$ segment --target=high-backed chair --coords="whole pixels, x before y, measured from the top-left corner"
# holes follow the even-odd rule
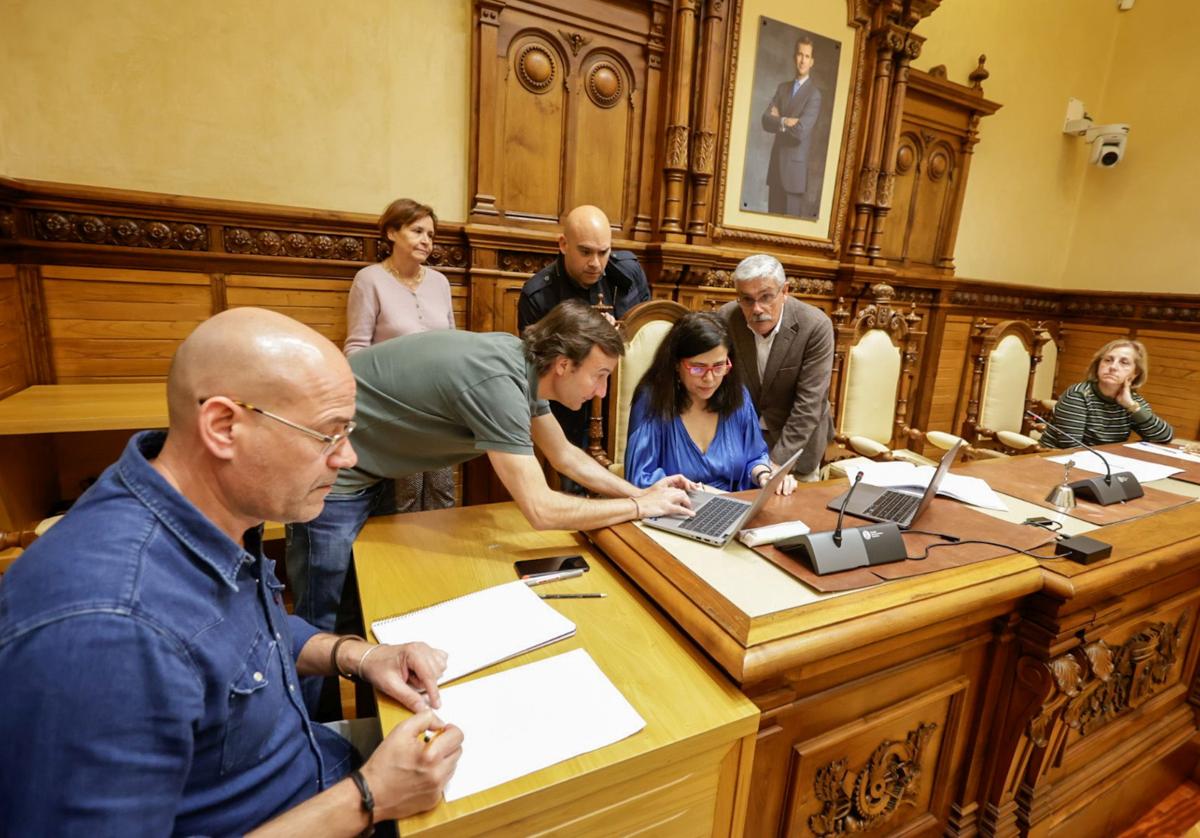
[[[879,460],[904,459],[908,442],[921,436],[908,426],[908,410],[915,365],[925,333],[919,330],[920,316],[915,313],[915,304],[906,315],[893,306],[895,291],[890,285],[879,283],[870,288],[874,300],[852,319],[841,298],[832,316],[835,326],[835,345],[830,392],[835,418],[834,444],[844,451]],[[838,450],[832,450],[828,459],[839,459]]]
[[[625,354],[620,360],[610,379],[609,415],[607,425],[609,429],[605,457],[596,456],[600,462],[619,474],[623,474],[623,459],[627,437],[629,416],[635,388],[652,363],[655,354],[672,325],[690,310],[675,301],[661,300],[650,300],[636,306],[628,311],[618,327],[625,345]]]
[[[1033,389],[1038,366],[1042,359],[1042,349],[1051,336],[1041,325],[1036,328],[1023,321],[1009,320],[992,325],[982,319],[974,327],[971,339],[972,379],[967,414],[961,435],[975,448],[997,448],[1004,453],[1018,453],[1038,450],[1038,442],[1029,435],[1033,422],[1024,411],[1033,408]]]
[[[1032,400],[1045,411],[1052,411],[1056,402],[1054,395],[1054,384],[1056,376],[1060,348],[1059,340],[1050,335],[1042,348],[1042,359],[1037,365],[1032,396]]]

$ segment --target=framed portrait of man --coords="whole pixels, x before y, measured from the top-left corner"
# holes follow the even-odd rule
[[[820,219],[842,47],[841,42],[764,15],[758,18],[757,48],[755,53],[749,122],[747,129],[739,206],[741,210],[815,221]]]

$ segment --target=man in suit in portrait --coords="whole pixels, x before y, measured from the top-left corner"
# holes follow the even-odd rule
[[[722,307],[719,313],[728,325],[733,347],[733,358],[758,413],[773,463],[783,463],[801,447],[805,450],[792,470],[801,481],[818,481],[822,456],[834,430],[828,397],[834,348],[833,324],[825,313],[788,295],[787,278],[781,263],[774,256],[759,254],[745,258],[734,271],[737,300]]]
[[[812,40],[802,35],[796,42],[794,56],[795,78],[780,83],[761,120],[763,129],[774,135],[767,177],[769,212],[798,216],[803,214],[805,193],[808,188],[808,160],[814,128],[821,110],[821,95],[810,75],[814,62]]]

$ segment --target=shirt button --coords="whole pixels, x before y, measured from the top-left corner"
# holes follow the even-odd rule
[[[281,635],[278,631],[277,633],[276,631],[275,636],[277,640],[281,640]]]
[[[263,676],[261,672],[257,671],[253,673],[252,677],[255,682],[263,682]]]
[[[290,692],[294,692],[295,688],[294,684],[289,683],[288,687]]]

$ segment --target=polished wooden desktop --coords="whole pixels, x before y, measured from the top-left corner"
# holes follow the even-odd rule
[[[592,567],[583,577],[546,586],[555,593],[604,592],[606,599],[556,600],[552,605],[577,624],[574,637],[481,671],[477,677],[582,647],[646,720],[646,728],[630,738],[400,822],[403,835],[561,834],[582,835],[649,834],[678,836],[741,835],[748,802],[746,787],[758,724],[758,709],[621,574],[577,533],[533,531],[513,503],[375,518],[368,522],[355,544],[355,564],[365,623],[514,579],[514,560],[581,552]],[[395,703],[381,697],[379,717],[385,732],[410,715]],[[538,696],[530,695],[527,715],[510,721],[538,736]]]
[[[1014,555],[838,594],[819,594],[736,543],[721,551],[628,523],[588,534],[720,666],[762,710],[746,834],[843,835],[870,829],[889,834],[1006,835],[1109,835],[1191,774],[1197,763],[1197,611],[1200,604],[1200,504],[1192,503],[1145,518],[1099,528],[1070,521],[1069,528],[1114,544],[1113,557],[1090,566]],[[1154,485],[1195,498],[1195,487],[1164,480]],[[1038,507],[1012,500],[1009,506],[1018,522]]]
[[[162,382],[136,383],[38,385],[20,391],[0,401],[0,530],[17,531],[30,529],[60,503],[74,499],[83,491],[84,483],[116,459],[129,435],[138,430],[167,427],[166,385]]]

